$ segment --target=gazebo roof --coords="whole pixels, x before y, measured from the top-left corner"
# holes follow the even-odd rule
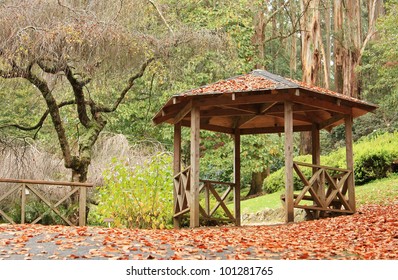
[[[240,129],[241,134],[271,133],[283,132],[284,120],[284,101],[293,102],[293,125],[294,131],[310,131],[315,124],[319,129],[330,129],[344,122],[344,117],[350,115],[354,118],[358,117],[376,109],[376,105],[322,88],[305,84],[305,83],[281,77],[263,70],[255,70],[250,73],[223,80],[175,95],[166,103],[153,119],[155,124],[166,122],[172,124],[180,122],[184,126],[190,126],[190,111],[193,106],[200,106],[200,125],[202,129],[233,134],[236,129]]]

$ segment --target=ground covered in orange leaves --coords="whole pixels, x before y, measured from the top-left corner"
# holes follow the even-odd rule
[[[398,259],[398,203],[385,206],[370,205],[363,207],[354,215],[284,225],[270,226],[222,227],[206,227],[194,229],[170,230],[134,230],[109,228],[26,225],[16,225],[0,224],[0,259],[10,260],[15,259],[197,259]]]

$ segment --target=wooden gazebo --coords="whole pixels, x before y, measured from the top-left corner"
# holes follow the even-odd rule
[[[225,212],[227,219],[239,226],[240,222],[240,141],[241,135],[267,133],[284,133],[285,145],[285,194],[283,198],[285,204],[286,222],[294,222],[294,208],[302,208],[315,217],[327,215],[329,213],[352,213],[356,212],[353,166],[352,133],[353,119],[376,109],[375,105],[321,88],[307,85],[303,83],[275,75],[263,70],[255,70],[250,73],[214,83],[173,96],[161,109],[153,119],[155,124],[166,122],[174,125],[174,226],[179,227],[180,216],[190,212],[190,227],[199,227],[199,218],[211,219],[217,208]],[[220,182],[200,181],[199,163],[200,129],[231,134],[234,139],[234,183],[224,183],[228,188],[221,196],[212,185]],[[320,130],[325,129],[330,131],[333,127],[345,123],[347,169],[341,169],[320,165]],[[293,132],[310,131],[312,135],[312,164],[297,163],[293,161]],[[181,168],[181,126],[190,127],[190,167]],[[199,192],[206,192],[206,204],[211,194],[215,197],[217,204],[212,210],[208,205],[202,206],[199,202]],[[293,172],[297,173],[305,188],[298,194],[293,192]],[[227,195],[233,191],[234,195],[234,212],[229,211],[224,201]],[[312,175],[309,179],[301,169],[310,167]]]

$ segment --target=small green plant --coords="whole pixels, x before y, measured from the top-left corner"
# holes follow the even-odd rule
[[[172,158],[169,154],[162,153],[154,156],[148,160],[141,166],[130,166],[128,162],[115,161],[112,167],[107,170],[104,174],[105,185],[98,189],[98,195],[99,205],[89,214],[96,216],[96,220],[103,220],[106,218],[112,218],[115,226],[119,227],[138,228],[166,228],[172,226],[173,187]]]

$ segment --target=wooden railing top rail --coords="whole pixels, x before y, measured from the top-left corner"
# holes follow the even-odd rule
[[[319,168],[331,170],[343,172],[351,172],[351,170],[347,169],[338,168],[334,167],[319,165],[311,164],[307,163],[299,162],[294,161],[295,164],[302,166],[315,168]]]
[[[70,182],[64,181],[50,181],[36,180],[20,179],[0,178],[0,183],[13,183],[32,184],[44,185],[63,186],[83,187],[92,187],[95,186],[91,183]]]
[[[235,183],[227,182],[223,182],[211,180],[204,180],[200,179],[200,182],[207,183],[222,185],[229,185],[227,186],[235,187]]]
[[[190,170],[191,166],[190,166],[186,167],[186,168],[182,170],[178,173],[174,175],[174,178],[176,178],[182,174],[185,173]]]

